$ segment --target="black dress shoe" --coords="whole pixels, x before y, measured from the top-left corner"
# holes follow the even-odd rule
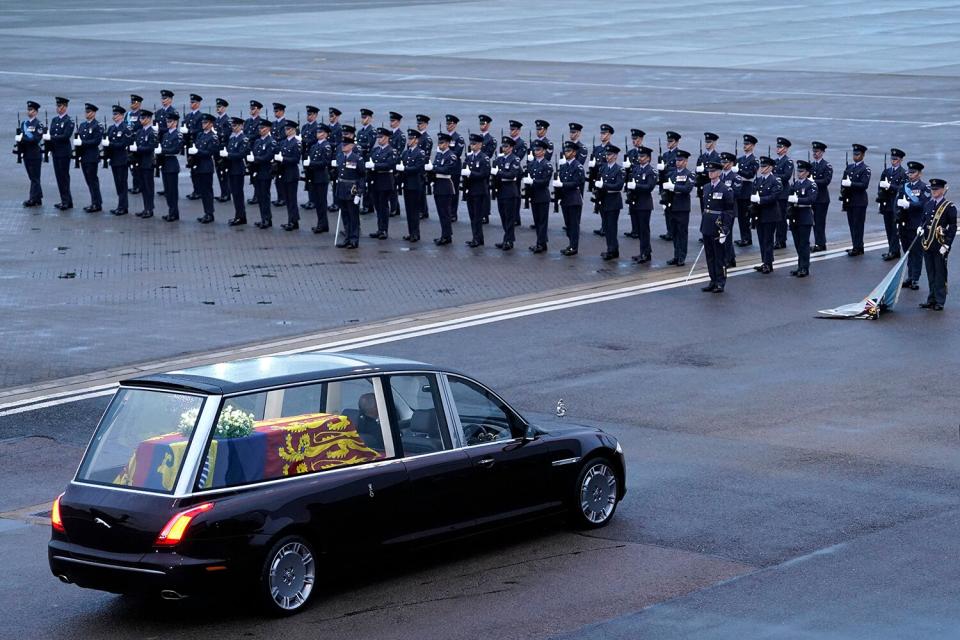
[[[909,288],[912,290],[919,290],[919,284],[915,281],[911,281],[910,284]]]
[[[476,248],[482,246],[483,246],[483,242],[479,242],[474,240],[471,240],[464,243],[469,247],[472,248]]]
[[[280,200],[274,200],[270,203],[274,206],[285,206],[284,202]]]
[[[660,234],[659,237],[662,240],[668,241],[672,241],[673,239],[672,235],[666,234]]]
[[[800,270],[797,274],[797,277],[801,278],[805,278],[809,275],[809,271],[805,269],[802,269],[804,270]]]
[[[453,215],[451,218],[451,222],[456,222],[458,221],[458,217],[457,215]]]
[[[389,217],[397,217],[401,215],[400,211],[393,211],[395,212],[391,212]]]
[[[775,243],[774,245],[774,249],[776,250],[785,249],[787,244],[783,243]]]
[[[724,285],[716,285],[712,290],[713,293],[723,293],[724,291]]]
[[[769,265],[763,264],[761,270],[759,271],[763,274],[768,274],[772,273],[772,269]]]
[[[753,267],[755,271],[761,272],[763,269],[764,265],[762,264],[758,265],[756,265]]]
[[[449,244],[453,241],[452,240],[451,238],[435,238],[434,241],[435,245],[440,246]]]
[[[672,258],[665,263],[670,266],[674,266],[679,264],[679,262],[676,258]]]
[[[637,233],[630,231],[632,232],[625,232],[623,233],[623,237],[635,239],[639,239],[639,233]]]
[[[162,220],[169,222],[177,221],[179,220],[179,216],[172,216],[168,214],[162,217]]]
[[[619,252],[601,252],[601,258],[605,261],[613,260],[619,258]]]
[[[336,248],[348,248],[350,244],[350,243],[345,240],[340,242],[336,243]]]
[[[815,253],[825,251],[827,246],[823,245],[814,245],[810,250],[811,253]]]
[[[207,224],[212,223],[214,219],[213,216],[206,215],[199,217],[196,219],[199,223],[203,224]]]
[[[102,206],[96,205],[94,205],[85,210],[89,213],[95,213],[102,212]]]
[[[528,228],[532,230],[534,230],[536,229],[536,225],[534,224],[530,224]]]
[[[281,228],[286,231],[291,231],[300,229],[299,228],[299,224],[297,223],[286,223],[281,225]]]
[[[301,208],[306,210],[310,210],[315,209],[315,206],[313,202],[307,202],[300,205]]]
[[[155,215],[153,211],[144,211],[146,212],[142,212],[141,218],[146,219],[151,218]]]
[[[604,236],[604,231],[601,229],[596,229],[592,231],[594,232],[593,233],[598,236]]]
[[[25,207],[33,207],[40,206],[40,203],[37,201],[31,200],[27,200],[22,202],[22,206]]]
[[[737,247],[743,247],[750,246],[752,245],[752,241],[745,241],[741,239],[734,242]]]
[[[409,236],[409,242],[414,243],[419,242],[420,238],[420,236],[419,235]]]
[[[327,226],[315,226],[311,228],[311,230],[314,234],[320,234],[324,233],[329,232],[329,227]]]
[[[899,253],[884,253],[881,258],[885,261],[890,261],[899,259],[902,255]]]
[[[489,224],[489,217],[484,216],[481,220],[481,224]]]
[[[88,205],[88,206],[83,207],[83,211],[89,213],[92,208],[92,205]],[[885,253],[884,255],[886,255]]]
[[[268,229],[272,227],[272,222],[261,222],[263,221],[255,223],[256,227],[263,230]]]
[[[230,226],[239,226],[246,225],[247,223],[246,219],[237,218],[233,218],[235,219],[230,220],[228,224]]]
[[[847,249],[846,252],[848,256],[853,257],[863,255],[863,250],[861,249],[854,248],[850,249]]]
[[[426,213],[421,213],[419,217],[421,220],[426,219],[428,219],[429,215]]]
[[[727,268],[733,268],[737,266],[736,259],[731,259],[733,260],[728,261],[726,265]]]
[[[119,210],[119,208],[113,208],[115,209],[110,209],[109,212],[110,213],[114,215],[116,215]]]
[[[58,210],[62,209],[64,205],[63,204],[58,202],[53,205],[55,209],[59,209]]]
[[[126,215],[128,214],[128,210],[124,209],[116,209],[111,211],[112,214],[116,216],[121,216]]]
[[[799,268],[794,270],[792,270],[789,272],[791,276],[798,276],[800,272]]]
[[[200,199],[200,195],[195,193],[191,193],[186,196],[186,199],[191,200],[196,200]]]
[[[246,204],[258,204],[258,200],[255,198],[248,198],[246,202],[248,203]]]
[[[216,198],[215,197],[216,201],[223,203],[223,202],[227,202],[230,200],[230,196],[227,196],[223,195]]]
[[[701,288],[701,291],[706,292],[711,292],[715,289],[715,284],[713,283],[709,283],[709,284]]]
[[[543,253],[547,251],[547,246],[538,244],[530,247],[529,248],[530,251],[535,254]]]
[[[358,249],[358,243],[356,242],[351,242],[347,244],[347,248],[350,249]]]
[[[574,256],[578,254],[578,250],[571,247],[566,247],[560,251],[561,255],[568,256]]]
[[[930,301],[927,301],[923,303],[918,304],[920,308],[928,309],[932,309],[934,307],[935,303]]]
[[[338,206],[334,204],[335,205],[329,205],[327,209],[328,212],[334,213],[338,211],[339,210]]]
[[[380,231],[376,236],[377,239],[384,240],[388,239],[388,235],[386,231]]]
[[[501,244],[503,245],[499,247],[497,247],[504,251],[508,251],[513,249],[513,243],[511,242],[506,242]]]
[[[514,223],[514,227],[519,226],[522,224],[520,220],[516,220]]]
[[[72,210],[74,205],[70,204],[65,204],[60,206],[60,210],[63,211]]]
[[[163,196],[165,195],[165,191],[161,190],[159,191],[157,191],[156,194],[158,196]]]
[[[942,311],[944,307],[941,304],[937,303],[932,308],[933,310],[938,311]]]
[[[137,188],[131,188],[130,190],[129,188],[129,193],[136,195],[141,193],[141,190]]]

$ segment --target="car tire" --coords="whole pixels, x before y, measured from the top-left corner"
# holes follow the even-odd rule
[[[308,603],[315,588],[317,558],[312,545],[307,539],[297,535],[289,535],[277,540],[265,557],[259,578],[258,591],[260,603],[269,614],[277,616],[288,616],[302,611]]]
[[[612,520],[617,508],[620,492],[620,479],[612,462],[604,457],[594,457],[589,459],[582,465],[571,490],[570,519],[573,526],[580,529],[595,529],[605,526]]]

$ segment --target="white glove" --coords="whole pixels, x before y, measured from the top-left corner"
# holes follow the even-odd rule
[[[82,143],[79,137],[74,137],[72,140],[72,146],[75,147],[79,147],[83,144]]]
[[[561,188],[562,186],[562,181],[557,178],[554,178],[552,182],[552,186],[556,188]]]
[[[274,156],[273,160],[276,162],[283,162],[283,157],[282,153],[276,153]]]
[[[369,160],[365,162],[364,167],[367,169],[374,169],[375,165],[373,161]]]
[[[399,172],[401,172],[405,171],[405,165],[401,162],[395,165],[395,170]]]
[[[198,148],[194,145],[192,145],[188,150],[188,155],[194,155],[198,153]]]
[[[469,177],[471,174],[471,170],[467,167],[466,167],[461,170],[460,175],[464,177]]]
[[[905,209],[909,208],[910,204],[910,202],[905,198],[901,197],[901,198],[897,200],[897,206]]]
[[[918,236],[924,235],[923,234],[924,231],[923,226],[918,226],[916,231]]]
[[[424,167],[425,171],[432,171],[434,168],[433,164],[431,163],[427,163]]]
[[[22,134],[16,134],[15,137],[15,142],[19,142],[18,143],[22,141]]]
[[[330,166],[335,168],[339,165],[338,164],[336,159],[332,159],[331,162]]]
[[[138,150],[137,144],[134,141],[129,147],[129,151],[133,152],[137,152]]]
[[[797,194],[792,194],[788,197],[787,201],[793,204],[797,204],[799,199]]]
[[[184,125],[181,125],[179,128],[179,132],[182,134],[186,134],[189,133],[189,129]]]
[[[590,168],[594,168],[596,164],[596,160],[593,158],[591,158],[588,163],[588,167]]]
[[[105,137],[104,137],[101,142],[101,146],[105,148],[109,146],[109,139]]]
[[[755,193],[750,196],[750,200],[752,203],[759,204],[760,202],[760,198],[759,194]]]
[[[159,128],[157,123],[153,123],[155,124],[151,125],[154,132],[158,132]]]
[[[623,167],[626,169],[631,168],[632,164],[629,158],[626,158],[623,163]]]
[[[604,183],[602,179],[595,181],[594,185],[596,189],[601,189],[604,187]]]
[[[636,189],[636,182],[633,180],[629,180],[631,181],[627,182],[626,187],[628,190],[632,190]]]
[[[304,167],[309,167],[311,164],[311,160],[308,156],[308,158],[304,159],[303,164]]]
[[[674,191],[676,186],[674,182],[673,182],[669,180],[668,181],[664,183],[663,188],[666,190],[670,191]]]
[[[361,196],[359,195],[355,195],[353,199],[353,201],[355,205],[359,205],[361,202]]]
[[[843,178],[841,182],[841,186],[848,187],[852,185],[852,181],[851,180],[847,178]]]
[[[888,180],[884,179],[879,182],[879,185],[881,189],[885,189],[885,190],[890,188],[890,183]]]
[[[246,157],[246,161],[250,162],[254,162],[255,160],[254,154],[251,152],[249,153],[248,153]]]
[[[294,136],[295,140],[299,143],[297,144],[302,143],[302,139],[300,135],[296,135]]]
[[[46,141],[50,141],[51,140],[51,136],[50,133],[44,133],[42,137],[42,140]]]
[[[946,255],[950,248],[946,245],[941,245],[939,252],[942,255]]]
[[[696,172],[699,173],[703,173],[704,171],[704,165],[702,164],[698,164],[696,167]]]
[[[665,163],[661,162],[658,162],[657,167],[658,171],[662,171],[665,170],[666,166]]]
[[[500,170],[499,167],[495,166],[493,168],[492,166],[490,173],[494,176],[498,175]]]
[[[718,240],[720,244],[724,244],[728,235],[722,233],[718,235]]]
[[[534,158],[532,151],[530,152],[528,152],[526,156],[526,160],[529,162],[533,160]]]
[[[562,157],[558,159],[558,165],[565,165],[567,162],[566,158]]]
[[[740,172],[739,171],[739,167],[738,164],[734,164],[731,168],[731,172],[736,173]]]
[[[533,183],[533,178],[529,176],[525,176],[522,180],[522,184],[527,185],[532,185]]]
[[[226,149],[221,149],[219,152],[219,156],[223,158],[224,158],[228,157],[228,153]]]
[[[161,154],[161,149],[158,145],[158,147],[155,147],[153,151],[154,154],[157,155]]]

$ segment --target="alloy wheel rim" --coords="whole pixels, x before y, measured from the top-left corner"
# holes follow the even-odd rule
[[[279,549],[274,556],[270,566],[269,581],[271,596],[276,605],[285,610],[292,610],[300,607],[309,597],[315,581],[315,562],[312,552],[304,544],[297,542],[290,542]]]
[[[594,524],[599,524],[610,518],[616,505],[617,489],[617,479],[611,468],[606,463],[596,463],[589,468],[583,479],[580,492],[580,501],[582,513],[587,520]]]

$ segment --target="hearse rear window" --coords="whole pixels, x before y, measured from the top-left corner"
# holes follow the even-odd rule
[[[357,378],[294,387],[225,398],[196,483],[198,491],[290,477],[395,457],[395,450],[380,389],[371,378]]]
[[[122,388],[117,392],[99,426],[77,474],[77,480],[87,482],[169,493],[174,489],[189,441],[194,432],[204,399],[198,396],[157,391]]]

